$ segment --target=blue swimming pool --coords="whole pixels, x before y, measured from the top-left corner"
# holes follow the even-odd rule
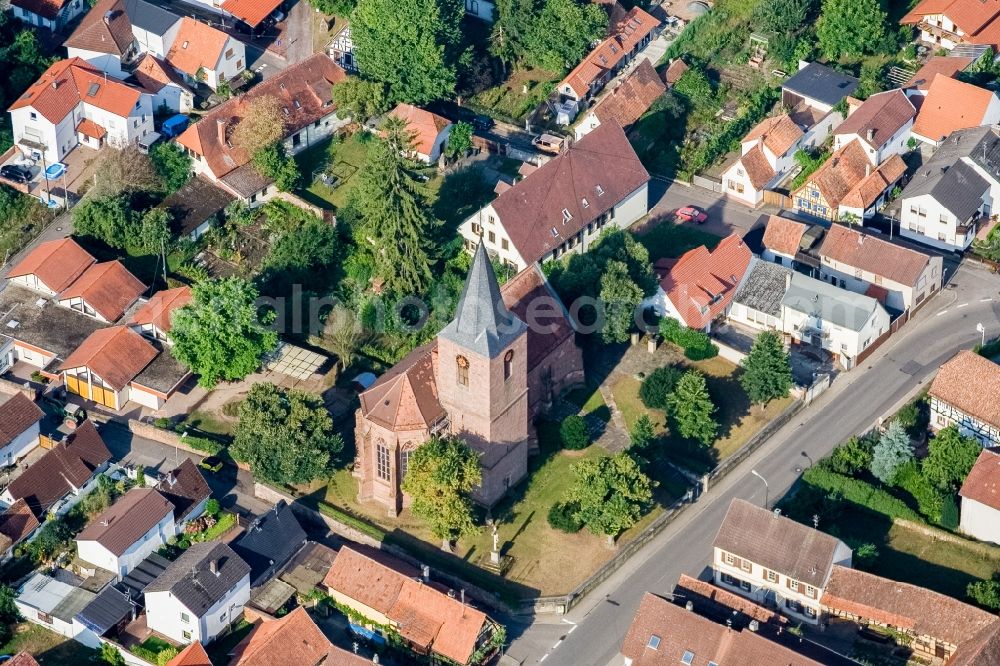
[[[61,177],[65,173],[66,169],[65,165],[61,163],[55,163],[46,167],[45,172],[46,178],[53,179]]]

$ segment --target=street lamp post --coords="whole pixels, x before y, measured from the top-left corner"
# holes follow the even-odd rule
[[[767,509],[769,501],[769,486],[767,480],[753,468],[750,473],[755,476],[761,480],[764,484],[765,490],[765,497],[764,508]]]
[[[982,337],[981,342],[981,346],[985,346],[985,327],[983,323],[979,322],[976,326],[977,332],[980,332]]]
[[[808,462],[809,463],[809,467],[810,469],[813,465],[813,461],[809,455],[804,451],[805,450],[801,451],[801,456],[805,458]]]

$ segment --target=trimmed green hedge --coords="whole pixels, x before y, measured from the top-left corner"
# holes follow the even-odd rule
[[[318,508],[321,513],[330,517],[380,542],[385,541],[386,533],[378,527],[356,517],[326,502],[322,501],[318,503]]]
[[[892,519],[903,519],[918,522],[924,522],[919,514],[899,498],[864,481],[841,475],[818,466],[813,466],[805,471],[802,478],[805,482],[830,492],[838,492],[846,500]]]
[[[218,455],[223,449],[222,445],[215,441],[204,437],[188,435],[181,440],[183,444],[198,451],[204,452],[209,455]]]
[[[712,343],[708,335],[701,331],[685,327],[675,319],[668,317],[660,321],[659,331],[665,340],[673,343],[684,349],[685,356],[690,360],[695,361],[709,359],[718,355],[718,347]]]

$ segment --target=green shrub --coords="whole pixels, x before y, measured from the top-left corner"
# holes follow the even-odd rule
[[[680,368],[669,365],[654,369],[642,382],[639,392],[639,397],[647,408],[665,410],[667,405],[667,398],[673,391],[683,372]]]
[[[360,519],[328,503],[320,501],[318,507],[320,512],[380,542],[385,539],[386,533],[378,527]]]
[[[182,441],[185,445],[198,451],[203,452],[209,455],[217,455],[222,451],[223,447],[220,443],[204,437],[188,435],[183,437]]]
[[[974,351],[984,357],[992,359],[1000,355],[1000,338],[988,342],[984,345],[977,345],[974,347]]]
[[[992,610],[996,610],[1000,609],[1000,583],[996,580],[982,580],[970,583],[967,587],[967,595],[979,605]]]
[[[163,429],[169,429],[171,425],[171,420],[165,417],[161,417],[154,420],[153,425],[158,428]]]
[[[718,347],[712,343],[710,337],[704,332],[688,328],[675,319],[667,317],[660,321],[659,331],[665,340],[673,343],[684,349],[685,355],[688,359],[696,361],[712,358],[718,355]]]
[[[944,494],[941,510],[940,519],[938,524],[943,528],[953,531],[958,529],[960,521],[960,514],[955,494]]]
[[[931,522],[940,524],[941,520],[944,501],[944,494],[932,485],[921,472],[917,461],[911,460],[902,465],[897,471],[893,480],[893,485],[909,493],[917,503],[918,512]]]
[[[872,461],[874,445],[877,439],[870,434],[862,437],[854,437],[836,447],[830,455],[820,463],[835,473],[853,476],[863,470],[868,469]]]
[[[548,513],[547,519],[550,526],[557,530],[568,533],[575,533],[580,531],[584,525],[583,521],[578,518],[579,506],[574,503],[558,502],[551,507]]]
[[[864,543],[854,549],[853,562],[855,567],[862,570],[870,571],[875,562],[879,556],[879,552],[876,546],[872,543]]]
[[[219,501],[214,498],[212,498],[207,501],[205,509],[205,513],[212,516],[217,516],[221,509]]]
[[[564,448],[571,450],[580,450],[586,448],[590,443],[590,438],[585,420],[581,417],[577,415],[569,415],[563,422],[560,427],[560,439]]]
[[[807,483],[829,491],[837,491],[845,500],[892,519],[896,518],[920,522],[920,515],[902,500],[885,491],[865,481],[841,475],[821,466],[815,466],[805,471],[802,478]]]

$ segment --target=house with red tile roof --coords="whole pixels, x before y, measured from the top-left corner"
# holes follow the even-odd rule
[[[132,72],[134,78],[143,90],[153,95],[153,107],[158,110],[164,108],[176,113],[187,113],[192,110],[194,102],[194,93],[184,80],[182,76],[165,61],[150,53],[146,53]]]
[[[979,455],[974,465],[965,479],[959,493],[961,498],[960,519],[960,528],[963,533],[978,540],[1000,544],[1000,450],[993,448],[986,448]]]
[[[738,234],[733,234],[722,240],[713,251],[704,246],[692,249],[676,260],[660,260],[653,265],[659,280],[659,288],[656,294],[648,299],[645,305],[651,305],[659,316],[676,319],[689,328],[708,332],[714,320],[724,314],[747,274],[753,254]]]
[[[803,249],[803,241],[809,228],[808,224],[777,215],[770,215],[767,221],[762,241],[763,246],[762,257],[767,261],[777,263],[791,268],[797,256]]]
[[[229,193],[252,206],[259,205],[278,192],[272,180],[260,174],[251,163],[251,156],[239,146],[232,143],[232,134],[252,100],[262,97],[273,97],[278,101],[284,117],[285,137],[283,144],[287,154],[294,154],[328,137],[348,121],[337,116],[332,100],[332,86],[346,77],[346,73],[325,54],[315,54],[252,87],[248,92],[218,105],[198,122],[190,125],[175,141],[192,157],[194,171]]]
[[[92,519],[75,538],[78,557],[89,565],[95,566],[110,572],[121,578],[127,575],[149,555],[165,545],[175,534],[173,506],[159,491],[146,487],[136,487],[128,491],[107,509]]]
[[[842,118],[840,113],[833,111],[822,113],[802,104],[791,111],[764,119],[749,131],[741,140],[741,154],[724,168],[721,177],[724,194],[752,206],[760,205],[763,201],[764,190],[774,187],[784,179],[796,164],[794,157],[796,152],[823,144],[832,129]]]
[[[127,326],[113,326],[95,331],[63,361],[58,370],[69,392],[114,410],[122,410],[130,400],[155,410],[160,408],[190,374],[172,355]]]
[[[37,246],[15,266],[10,271],[7,277],[11,282],[39,292],[48,296],[54,296],[67,288],[96,263],[96,259],[85,250],[71,237],[43,242]]]
[[[214,666],[200,641],[194,641],[169,661],[167,662],[166,666]]]
[[[907,168],[899,155],[893,154],[877,167],[873,166],[862,141],[855,139],[832,154],[823,165],[809,176],[805,182],[792,192],[793,208],[801,214],[825,220],[837,220],[849,214],[860,220],[870,218],[884,202],[887,194],[902,178]]]
[[[1000,124],[1000,97],[994,92],[938,73],[928,86],[926,94],[920,103],[918,113],[911,131],[913,138],[938,147],[947,136],[958,130]]]
[[[89,7],[88,3],[83,0],[11,0],[10,5],[12,15],[27,25],[42,27],[54,32],[64,28]]]
[[[817,253],[820,259],[819,278],[855,292],[872,296],[886,307],[898,312],[916,308],[941,288],[943,273],[943,260],[941,256],[928,254],[890,241],[882,237],[840,224],[833,224],[826,233]]]
[[[975,437],[986,447],[1000,446],[1000,365],[969,350],[963,350],[941,366],[928,391],[931,412],[930,427],[934,432],[953,425],[964,435]]]
[[[570,252],[586,252],[608,224],[624,230],[645,215],[649,208],[648,186],[650,177],[620,126],[614,121],[602,124],[564,151],[505,190],[492,202],[463,222],[459,229],[468,251],[473,251],[481,241],[496,260],[519,271],[537,262],[541,264]]]
[[[304,607],[300,606],[288,614],[278,619],[262,619],[245,638],[232,650],[230,666],[269,666],[282,663],[300,666],[370,666],[372,661],[337,647],[330,642],[312,619]]]
[[[922,0],[900,20],[900,24],[915,26],[920,30],[920,40],[930,45],[932,50],[944,49],[949,51],[960,45],[1000,48],[1000,0]]]
[[[120,319],[125,312],[142,294],[147,287],[122,265],[118,260],[93,264],[68,287],[56,296],[57,304],[90,316],[104,323],[112,323]]]
[[[476,650],[486,646],[497,627],[496,623],[482,612],[436,588],[426,580],[414,578],[392,567],[386,558],[374,559],[343,545],[322,583],[336,602],[347,606],[376,625],[391,628],[397,632],[408,647],[416,652],[445,658],[461,665],[469,664]]]
[[[244,44],[228,34],[190,17],[182,17],[179,28],[171,46],[165,56],[166,61],[178,72],[188,84],[203,84],[216,91],[220,85],[240,75],[246,69],[246,57]]]
[[[451,121],[437,114],[409,104],[400,103],[386,115],[399,119],[404,122],[412,138],[413,150],[411,157],[425,163],[430,164],[436,163],[447,142],[452,126]]]
[[[110,77],[78,57],[55,62],[9,107],[15,146],[23,155],[39,157],[43,155],[49,164],[61,161],[68,152],[81,145],[98,150],[106,145],[118,148],[135,144],[142,138],[153,132],[153,96],[138,88]]]
[[[862,102],[851,97],[848,98],[848,117],[834,131],[834,150],[838,150],[854,140],[861,142],[872,165],[877,166],[893,155],[901,155],[908,150],[907,145],[917,112],[915,106],[902,90],[896,89],[875,94]]]
[[[0,551],[2,555],[0,561],[5,561],[12,556],[12,548],[29,538],[39,528],[41,524],[24,499],[18,499],[0,513]]]
[[[909,95],[925,95],[933,79],[939,74],[956,79],[958,75],[972,64],[974,58],[958,56],[933,56],[926,61],[902,87]]]
[[[11,465],[36,447],[39,443],[40,423],[44,416],[42,410],[30,399],[22,393],[16,393],[11,396],[0,397],[0,464]]]
[[[171,317],[176,310],[190,303],[193,297],[191,287],[183,286],[172,289],[162,290],[156,293],[138,309],[134,313],[128,323],[133,329],[151,339],[170,344],[168,334],[171,328]]]
[[[655,36],[661,25],[660,21],[638,7],[634,7],[611,27],[609,36],[598,44],[559,84],[557,88],[560,95],[571,103],[592,99],[614,76],[628,65],[635,57]]]
[[[603,123],[614,121],[627,130],[644,115],[657,98],[663,95],[667,88],[650,61],[644,59],[620,84],[602,97],[574,128],[575,136],[578,140]]]

